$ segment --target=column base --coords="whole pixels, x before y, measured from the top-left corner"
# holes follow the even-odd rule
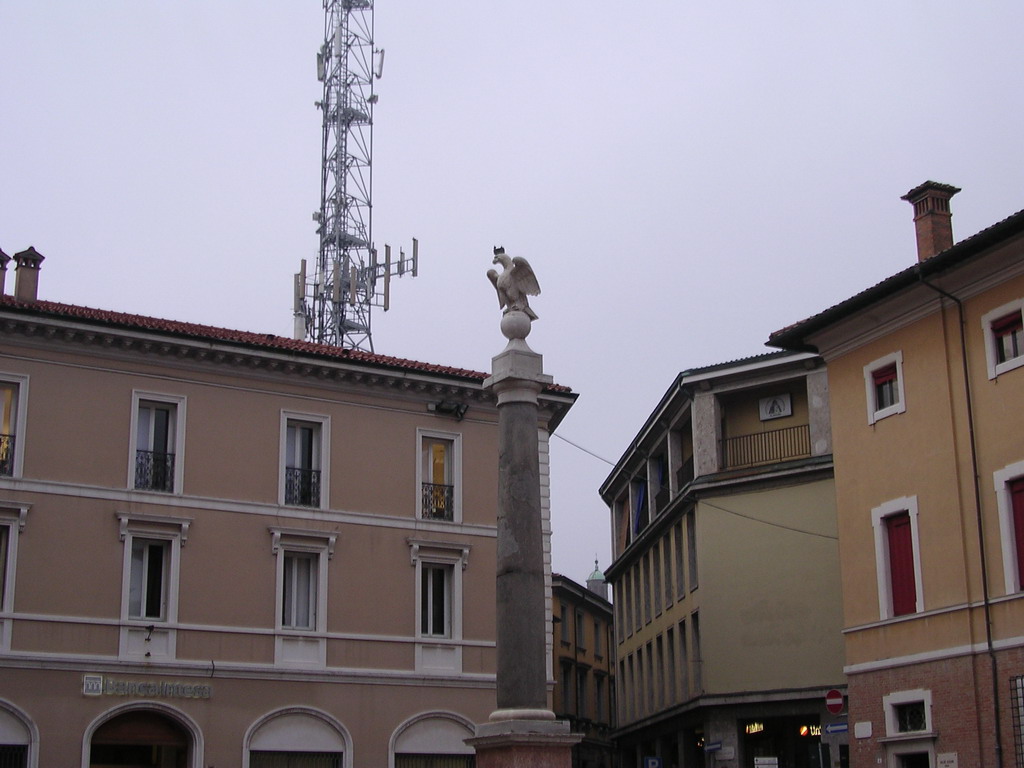
[[[572,747],[582,739],[582,735],[571,733],[568,722],[548,719],[539,720],[516,719],[491,722],[477,725],[475,736],[465,741],[476,750],[476,768],[572,768]]]

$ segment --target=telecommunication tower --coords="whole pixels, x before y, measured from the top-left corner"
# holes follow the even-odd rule
[[[393,262],[390,246],[385,246],[384,259],[380,259],[372,241],[372,135],[375,80],[381,78],[384,51],[373,48],[373,0],[323,0],[325,12],[325,39],[317,55],[317,77],[323,84],[323,98],[315,104],[322,114],[321,204],[312,217],[318,226],[319,249],[315,272],[308,276],[305,258],[295,279],[294,304],[295,338],[331,345],[373,351],[371,331],[371,308],[378,307],[388,310],[390,278],[408,273],[415,277],[418,269],[418,243],[414,238],[410,257],[401,250]]]

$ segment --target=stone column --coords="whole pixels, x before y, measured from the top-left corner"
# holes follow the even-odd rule
[[[547,706],[546,649],[546,620],[538,433],[538,394],[553,379],[542,372],[542,358],[524,342],[532,321],[523,311],[511,310],[502,317],[501,330],[510,343],[492,361],[492,374],[483,384],[497,395],[499,418],[499,454],[497,540],[497,708],[486,723],[477,726],[475,737],[466,741],[476,749],[478,768],[520,768],[527,765],[539,768],[570,768],[572,747],[581,737],[570,733],[568,722],[557,721]]]

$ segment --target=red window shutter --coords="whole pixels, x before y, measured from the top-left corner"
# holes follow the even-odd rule
[[[902,512],[885,518],[887,532],[893,616],[899,616],[916,612],[916,585],[914,569],[910,516],[908,512]]]
[[[1012,481],[1009,485],[1012,507],[1018,574],[1018,587],[1024,586],[1021,582],[1024,582],[1024,477]]]
[[[1014,332],[1019,330],[1024,329],[1024,320],[1020,311],[1017,311],[996,320],[991,323],[991,328],[994,334],[999,336]]]
[[[872,375],[875,386],[878,386],[887,382],[896,380],[897,376],[897,368],[895,363],[873,371],[872,370]]]

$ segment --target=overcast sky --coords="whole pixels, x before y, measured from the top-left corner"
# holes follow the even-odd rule
[[[653,0],[643,3],[567,0],[531,4],[480,0],[376,0],[376,45],[387,50],[374,128],[374,239],[398,247],[420,240],[420,277],[392,283],[392,310],[372,316],[376,352],[486,371],[503,345],[495,296],[485,276],[494,244],[531,260],[544,292],[530,303],[540,316],[529,341],[556,380],[581,394],[557,433],[612,462],[618,459],[678,371],[762,353],[768,333],[839,301],[914,263],[912,208],[898,197],[927,178],[964,188],[953,201],[955,238],[962,239],[1024,207],[1021,86],[1024,4],[1017,0],[862,0],[856,3],[785,0]],[[318,246],[311,214],[319,205],[321,134],[315,55],[323,36],[323,8],[318,0],[0,0],[0,247],[9,254],[33,245],[47,257],[41,276],[42,299],[290,336],[292,276],[302,258],[314,262]],[[610,560],[608,512],[596,492],[611,466],[555,437],[552,441],[554,568],[578,581]]]

